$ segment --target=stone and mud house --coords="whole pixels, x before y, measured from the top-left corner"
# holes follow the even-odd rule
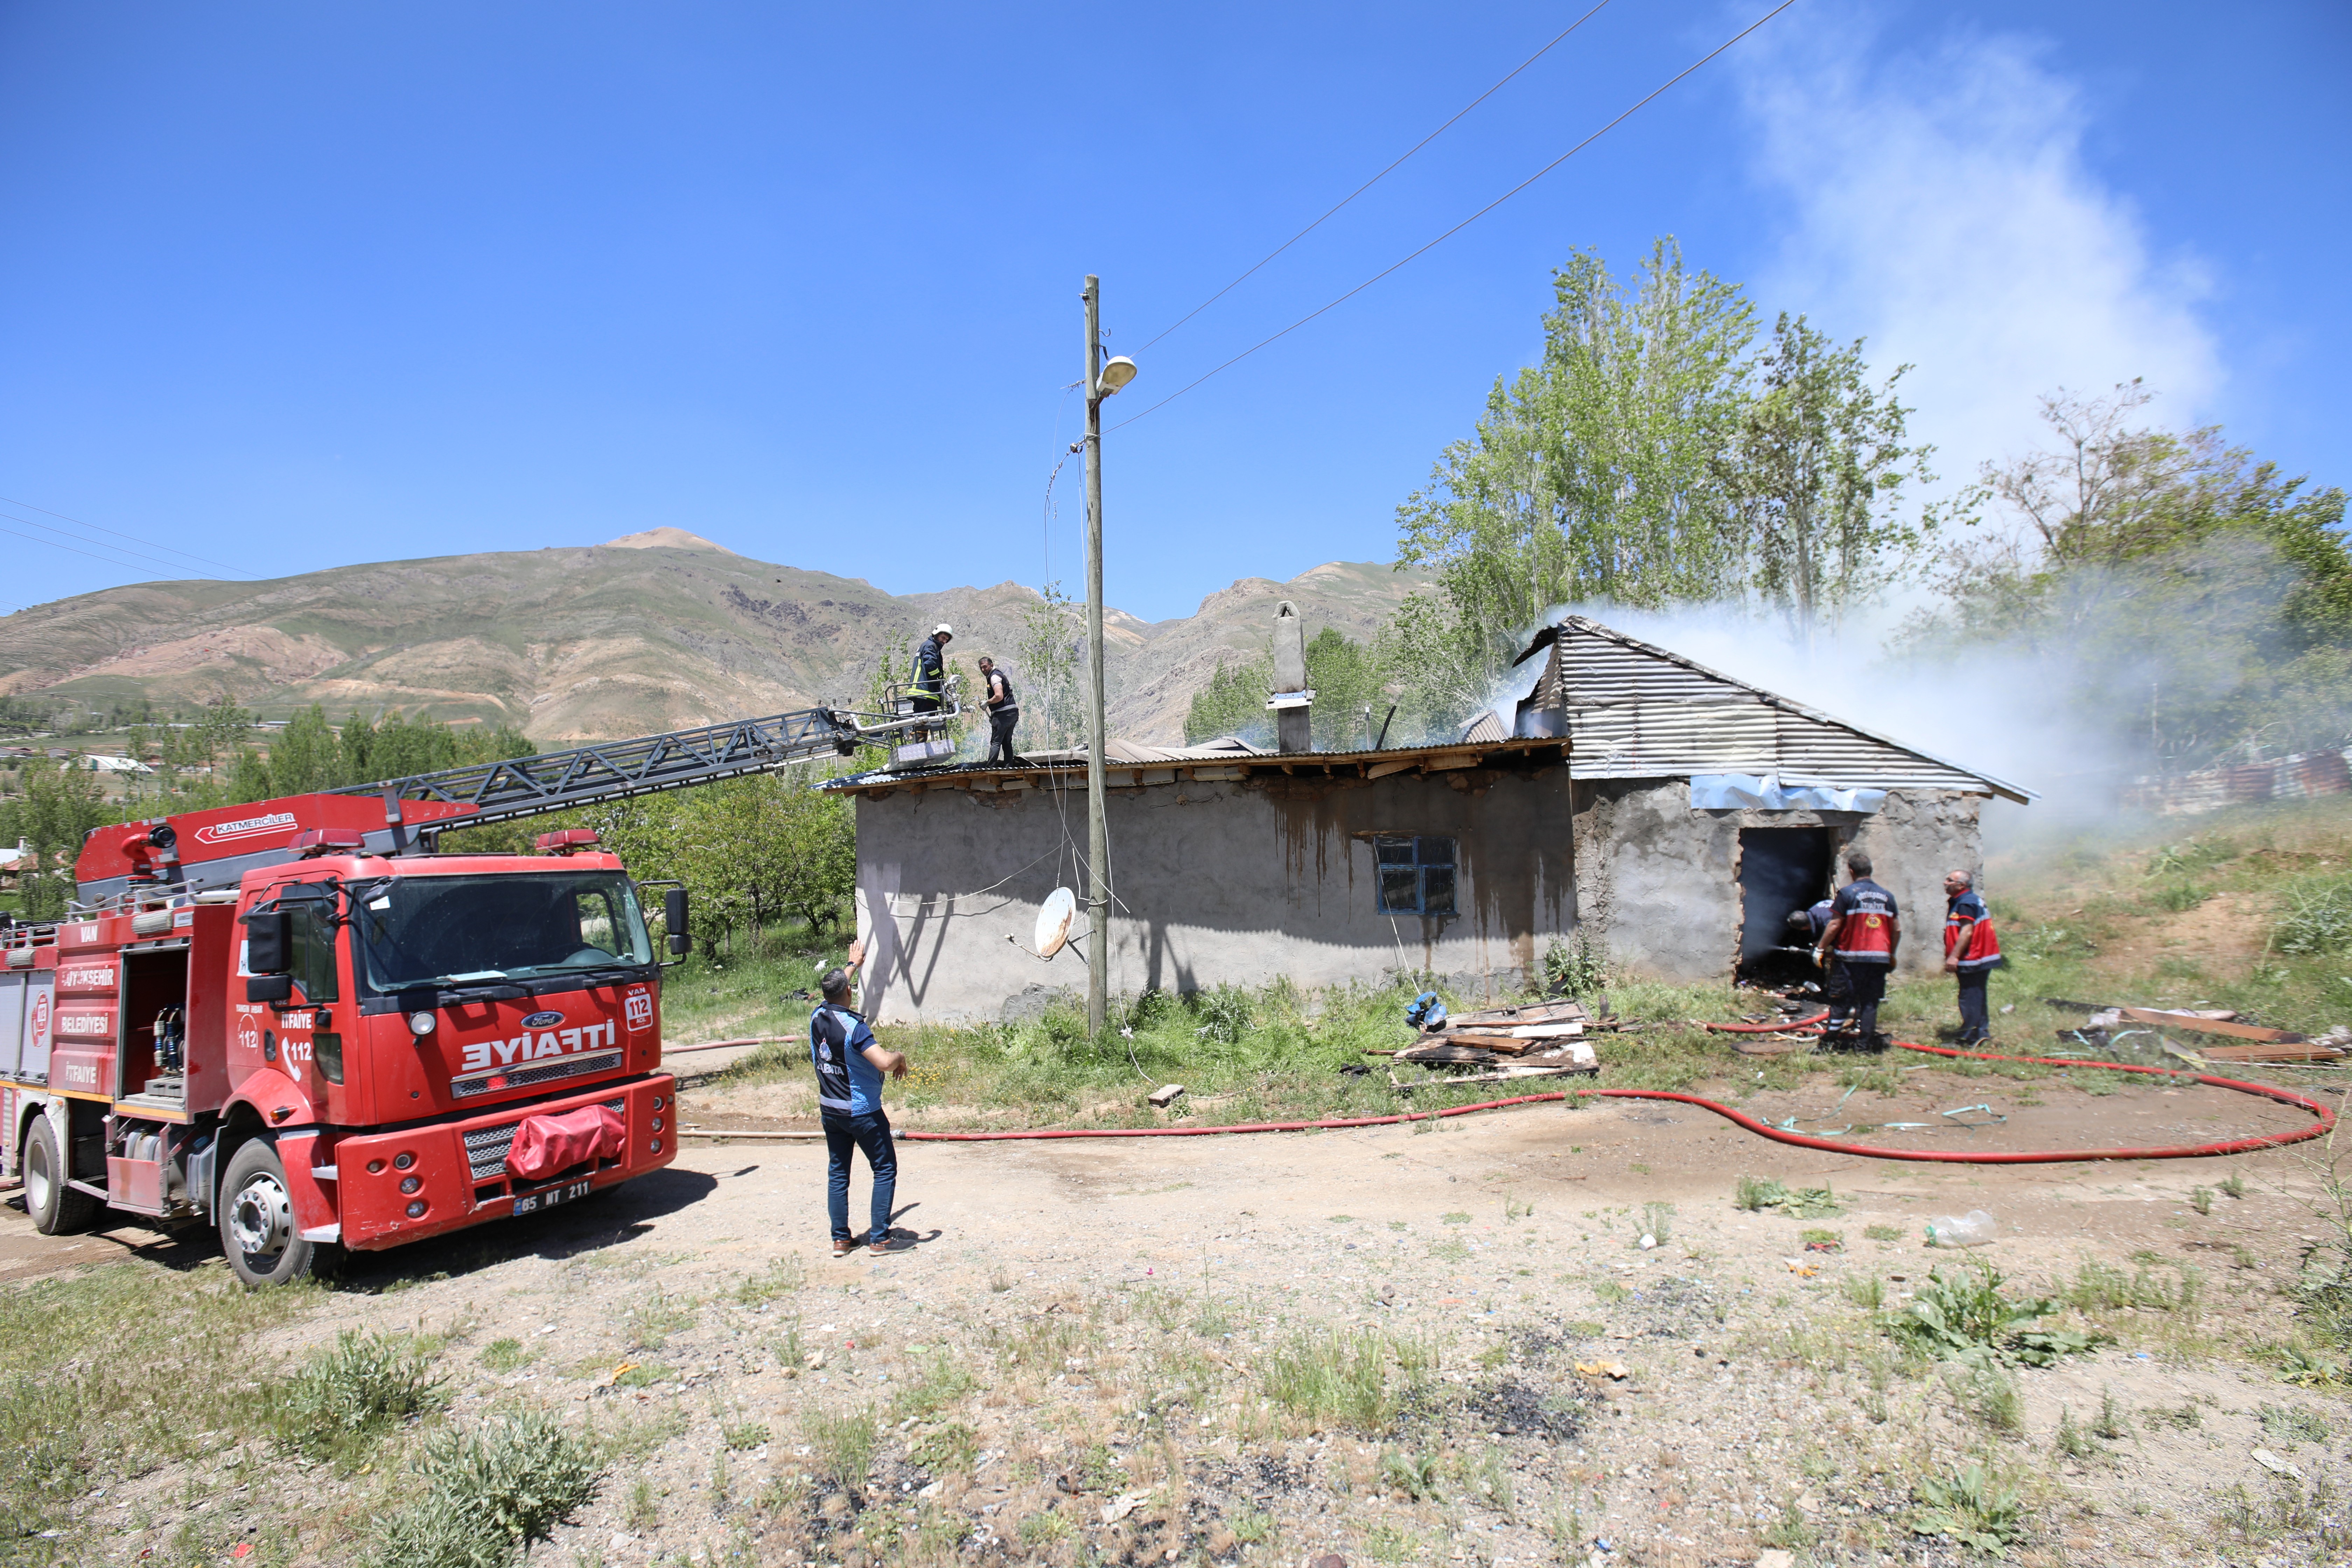
[[[1990,796],[2027,803],[2032,792],[1836,719],[1580,616],[1540,631],[1517,663],[1522,672],[1539,658],[1530,690],[1510,713],[1489,711],[1448,742],[1358,752],[1265,751],[1234,741],[1176,748],[1108,743],[1109,976],[1115,994],[1265,984],[1284,975],[1302,989],[1429,974],[1470,995],[1498,995],[1537,982],[1553,943],[1600,952],[1617,970],[1682,982],[1727,977],[1785,943],[1786,915],[1830,891],[1834,860],[1849,844],[1866,850],[1906,915],[1900,967],[1916,973],[1939,964],[1943,874],[1980,866],[1979,812]],[[1084,991],[1086,961],[1076,942],[1049,961],[1029,952],[1040,906],[1057,886],[1085,893],[1085,757],[1051,752],[1015,767],[965,766],[858,774],[832,784],[856,798],[856,923],[868,947],[863,1005],[880,1022],[1010,1019],[1035,1013],[1056,994]]]

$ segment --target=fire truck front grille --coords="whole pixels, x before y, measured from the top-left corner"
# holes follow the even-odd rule
[[[451,1081],[452,1098],[469,1098],[499,1089],[522,1088],[612,1069],[621,1065],[625,1053],[614,1050],[562,1058],[530,1067],[495,1070]]]
[[[503,1174],[507,1157],[520,1125],[519,1121],[468,1131],[463,1136],[472,1180],[478,1184]],[[604,1102],[604,1107],[618,1114],[625,1114],[624,1100],[616,1099]]]

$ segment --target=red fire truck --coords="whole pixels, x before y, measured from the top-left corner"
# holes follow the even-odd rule
[[[578,1199],[667,1164],[676,1156],[675,1081],[661,1069],[660,969],[640,885],[583,829],[541,836],[537,854],[442,854],[439,833],[844,754],[910,721],[818,709],[322,793],[100,828],[84,844],[72,913],[59,922],[10,931],[0,965],[0,1161],[22,1179],[29,1215],[46,1235],[89,1227],[106,1206],[168,1226],[213,1223],[232,1269],[249,1286],[284,1282],[329,1265],[341,1249],[378,1249]],[[663,913],[671,954],[688,951],[686,893],[670,887]]]

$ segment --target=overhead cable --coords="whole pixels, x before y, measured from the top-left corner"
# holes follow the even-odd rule
[[[1,510],[0,518],[84,544],[165,567],[175,574],[185,575],[191,574],[191,568],[183,562],[171,560],[106,542],[89,538]],[[55,542],[48,540],[36,539],[36,542]],[[26,534],[19,537],[33,538]]]
[[[1339,306],[1462,231],[1533,184],[1627,120],[1643,108],[1794,4],[1796,0],[1782,0],[1781,4],[1676,74],[1548,164],[1456,225],[1339,296],[1221,363],[1160,400],[1108,428],[1115,430],[1125,427],[1171,402],[1216,375]]]
[[[1556,47],[1607,5],[1609,0],[1600,2],[1403,153],[1268,254],[1141,346],[1145,350],[1174,331],[1306,237],[1406,162]]]
[[[212,566],[241,577],[252,577],[254,574],[161,542],[125,533],[77,519],[32,504],[0,496],[0,503],[38,512],[80,527],[163,551],[205,565]]]

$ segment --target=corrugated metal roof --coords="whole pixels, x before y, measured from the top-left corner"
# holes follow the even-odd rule
[[[1819,783],[1844,787],[1924,788],[1993,793],[2023,804],[2034,792],[1895,742],[1577,616],[1539,632],[1518,663],[1549,647],[1550,657],[1531,700],[1560,710],[1570,742],[1570,775],[1580,778],[1653,777],[1722,772],[1776,773],[1792,783]]]

